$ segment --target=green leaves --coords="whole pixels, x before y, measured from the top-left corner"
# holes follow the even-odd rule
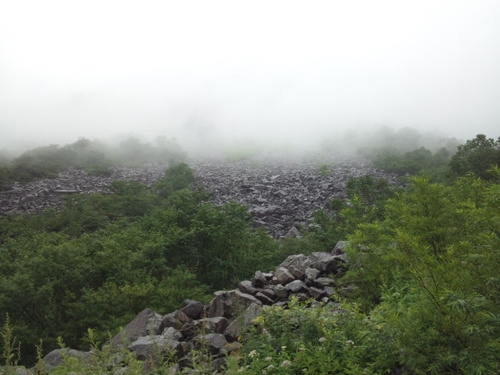
[[[350,238],[352,245],[348,252],[353,266],[347,274],[346,280],[358,286],[356,294],[360,303],[366,308],[372,308],[370,318],[385,320],[384,330],[388,330],[396,347],[401,348],[401,356],[396,359],[417,373],[461,373],[468,374],[493,372],[497,365],[494,358],[499,356],[498,348],[494,344],[500,332],[491,317],[498,317],[499,288],[497,267],[500,262],[500,245],[497,227],[493,224],[500,213],[500,206],[494,204],[500,196],[499,185],[486,183],[471,177],[461,179],[451,186],[431,183],[424,177],[412,178],[410,187],[401,194],[387,202],[385,220],[359,226],[359,230]],[[399,299],[390,293],[398,291]]]

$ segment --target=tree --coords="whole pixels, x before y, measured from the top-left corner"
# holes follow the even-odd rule
[[[458,146],[458,152],[451,158],[450,165],[451,171],[458,176],[462,176],[470,172],[471,172],[485,180],[490,180],[492,176],[489,171],[494,165],[500,166],[500,137],[496,140],[489,138],[482,134],[478,134],[474,139],[468,141],[463,145]]]

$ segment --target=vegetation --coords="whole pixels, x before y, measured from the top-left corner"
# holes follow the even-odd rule
[[[451,171],[457,176],[462,176],[470,172],[471,172],[485,180],[490,180],[496,177],[489,172],[489,171],[493,165],[500,166],[500,137],[496,140],[489,138],[482,134],[478,134],[474,139],[468,141],[463,145],[458,146],[458,151],[452,158],[450,162]]]
[[[270,267],[275,261],[277,246],[265,232],[255,232],[247,218],[247,208],[233,202],[217,207],[208,201],[211,195],[186,188],[189,182],[186,164],[167,168],[165,179],[158,185],[172,187],[167,197],[150,192],[144,185],[134,182],[117,181],[110,187],[116,194],[70,197],[60,212],[51,211],[40,215],[12,216],[1,219],[0,254],[0,316],[10,315],[12,326],[23,345],[23,352],[29,361],[34,359],[34,345],[43,337],[46,346],[55,348],[58,335],[64,337],[71,347],[81,349],[88,326],[94,328],[97,334],[103,335],[127,323],[140,311],[147,307],[163,311],[171,311],[178,307],[187,296],[204,301],[211,291],[230,286],[234,281],[248,277],[257,269]]]
[[[496,374],[500,372],[500,279],[497,274],[500,261],[500,169],[495,167],[498,143],[479,135],[459,148],[449,165],[452,174],[411,177],[405,190],[396,188],[384,180],[366,176],[349,180],[347,188],[348,200],[332,199],[329,210],[317,211],[313,229],[303,238],[279,244],[263,232],[253,230],[245,207],[233,202],[215,207],[208,192],[188,188],[194,174],[185,163],[173,166],[166,171],[166,176],[152,191],[139,183],[118,181],[111,186],[114,195],[71,196],[62,210],[33,215],[11,216],[0,219],[0,356],[9,369],[17,364],[21,352],[23,363],[33,364],[41,357],[39,339],[43,338],[45,348],[55,348],[61,335],[72,348],[93,348],[92,361],[82,362],[70,357],[58,373],[107,373],[110,362],[126,364],[130,374],[143,373],[144,367],[130,352],[114,353],[100,343],[147,306],[159,311],[172,311],[186,297],[205,301],[211,291],[232,286],[235,281],[249,277],[256,269],[271,269],[289,252],[330,251],[338,240],[348,240],[350,244],[346,250],[349,261],[343,277],[336,280],[336,293],[331,303],[291,300],[287,307],[266,307],[252,330],[239,339],[244,347],[227,358],[227,374],[322,374]],[[435,154],[420,150],[396,162],[409,166],[411,160],[434,160]],[[163,357],[150,369],[152,374],[164,374],[175,361],[173,357]],[[200,363],[196,370],[201,373],[214,372]],[[462,176],[451,181],[453,174]]]
[[[90,174],[107,176],[111,174],[111,165],[118,165],[139,166],[149,163],[166,163],[175,164],[185,159],[185,155],[176,142],[163,137],[158,137],[153,144],[141,141],[134,137],[129,137],[121,142],[118,147],[107,147],[99,142],[81,138],[74,143],[63,146],[54,145],[42,147],[27,151],[9,162],[5,161],[0,166],[0,190],[6,190],[15,182],[28,182],[41,178],[54,178],[60,172],[72,167],[84,169]]]
[[[423,147],[411,151],[403,152],[387,149],[383,149],[376,154],[373,161],[373,166],[402,175],[414,175],[422,172],[427,175],[432,176],[436,179],[444,179],[448,174],[451,151],[445,148],[441,148],[434,153],[428,149]]]

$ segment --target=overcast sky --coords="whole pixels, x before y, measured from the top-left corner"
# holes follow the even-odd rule
[[[383,124],[396,128],[410,126],[424,131],[437,130],[446,135],[468,139],[481,132],[493,138],[500,136],[500,0],[301,1],[279,0],[226,1],[76,0],[0,0],[0,150],[22,141],[65,144],[81,137],[115,137],[122,134],[166,135],[184,141],[188,136],[196,143],[258,135],[271,140],[284,139],[301,140],[356,128],[362,129]]]

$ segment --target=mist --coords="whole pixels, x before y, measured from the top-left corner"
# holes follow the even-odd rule
[[[151,140],[160,135],[176,139],[183,148],[192,153],[212,153],[242,144],[258,144],[271,149],[306,149],[330,142],[333,146],[360,138],[368,139],[382,127],[397,129],[413,128],[423,133],[469,140],[479,133],[497,137],[500,123],[500,1],[427,1],[411,2],[389,1],[314,2],[282,1],[265,2],[203,1],[42,1],[19,0],[1,3],[0,8],[0,150],[20,150],[42,145],[71,143],[80,137],[115,140],[137,135]]]

